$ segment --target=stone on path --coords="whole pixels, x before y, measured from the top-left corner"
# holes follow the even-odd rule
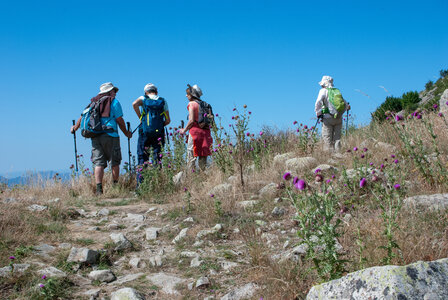
[[[116,278],[112,271],[108,270],[97,270],[90,272],[88,276],[92,281],[106,282],[108,283],[114,281]]]
[[[40,212],[48,209],[48,206],[44,206],[36,204],[31,204],[33,205],[28,206],[28,209],[33,212]]]
[[[155,227],[151,227],[146,229],[146,240],[156,240],[158,236],[159,232],[162,229],[160,228]]]
[[[162,291],[167,294],[174,295],[179,295],[179,293],[176,289],[176,286],[180,285],[186,281],[185,279],[163,273],[155,273],[157,274],[152,274],[147,276],[146,278],[152,282],[155,285],[161,288]]]
[[[216,186],[211,189],[208,194],[211,195],[211,194],[221,196],[223,196],[231,194],[233,190],[233,186],[232,185],[227,183],[223,183]]]
[[[1,268],[0,269],[0,277],[8,277],[12,274],[21,274],[25,272],[30,266],[30,264],[13,264],[13,268],[10,267],[12,266],[8,266]]]
[[[123,288],[111,294],[111,300],[144,300],[146,299],[145,296],[136,290],[132,288]]]
[[[339,279],[328,282],[312,287],[308,294],[306,299],[310,300],[317,299],[448,299],[448,258],[430,262],[424,262],[420,261],[406,266],[382,266],[369,268],[351,273]]]
[[[448,194],[433,194],[431,195],[420,195],[406,198],[403,202],[405,208],[414,208],[420,210],[442,210],[448,208]]]
[[[116,250],[118,251],[132,248],[132,243],[125,237],[123,233],[113,233],[109,235],[111,236],[110,237],[116,246],[115,249]]]
[[[210,282],[208,278],[204,276],[205,277],[200,277],[196,282],[196,283],[195,287],[198,288],[205,288],[209,286],[210,286]]]
[[[99,253],[96,251],[86,248],[77,248],[73,247],[71,250],[69,255],[67,259],[67,262],[72,262],[90,264],[96,264],[99,257]]]
[[[140,214],[136,214],[128,213],[126,218],[124,218],[124,220],[132,223],[141,223],[145,221],[145,216]]]
[[[318,162],[314,157],[295,157],[297,158],[293,158],[286,161],[286,169],[290,171],[295,175],[297,175],[300,173],[304,173],[308,171],[310,169],[316,166]]]
[[[236,300],[251,299],[253,296],[255,292],[258,287],[254,284],[253,283],[249,283],[236,289],[221,297],[221,300]]]
[[[196,237],[199,239],[200,239],[208,235],[217,233],[221,231],[222,231],[223,227],[222,224],[216,224],[213,228],[209,229],[202,230],[197,233]]]
[[[275,197],[277,194],[278,193],[277,184],[273,183],[269,183],[269,184],[263,187],[259,192],[260,197],[271,198]]]
[[[173,240],[172,243],[177,243],[186,237],[187,235],[188,228],[183,228],[179,233]]]
[[[115,281],[110,285],[122,285],[122,284],[136,280],[143,276],[145,276],[145,273],[134,273],[132,274],[125,275],[123,276],[119,276],[116,281]]]
[[[136,257],[130,259],[129,264],[130,266],[136,269],[140,268],[144,268],[146,265],[144,261],[140,258]]]
[[[40,275],[45,275],[50,278],[50,277],[55,278],[63,278],[67,276],[68,275],[64,272],[63,271],[51,266],[39,270],[36,272]]]

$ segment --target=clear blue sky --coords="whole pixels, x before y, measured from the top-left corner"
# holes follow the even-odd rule
[[[2,115],[0,119],[0,174],[29,170],[66,170],[73,161],[73,137],[69,132],[72,119],[78,118],[83,108],[97,92],[101,83],[110,81],[120,88],[117,99],[122,103],[125,121],[130,121],[133,127],[139,124],[131,106],[132,101],[142,94],[144,85],[150,81],[158,86],[160,94],[168,100],[173,123],[178,125],[186,116],[185,83],[197,84],[204,90],[204,99],[213,105],[215,111],[230,119],[232,106],[247,104],[253,112],[253,129],[269,124],[285,130],[295,120],[312,125],[314,104],[322,75],[331,75],[352,107],[357,123],[367,124],[371,113],[388,94],[378,86],[384,86],[394,96],[409,90],[421,90],[426,82],[437,77],[439,69],[448,68],[448,40],[447,21],[448,1],[261,1],[3,1],[0,12],[0,99]],[[90,158],[90,142],[78,135],[78,152]],[[121,135],[123,157],[127,159],[127,140]],[[137,136],[132,139],[132,150],[135,154]],[[368,98],[355,90],[360,90],[372,97]]]

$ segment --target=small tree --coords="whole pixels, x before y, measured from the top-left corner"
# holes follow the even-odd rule
[[[402,104],[402,108],[408,111],[413,111],[418,108],[418,104],[421,100],[417,91],[412,91],[410,92],[404,93],[402,96],[402,101],[401,99]]]
[[[433,88],[434,84],[435,83],[431,80],[429,80],[425,85],[425,89],[428,91]]]

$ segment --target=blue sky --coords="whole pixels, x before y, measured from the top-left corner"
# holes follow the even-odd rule
[[[130,121],[134,128],[138,123],[130,103],[142,94],[144,85],[149,82],[157,84],[161,96],[167,98],[174,126],[186,117],[185,87],[187,83],[197,84],[204,90],[204,99],[213,105],[214,110],[227,118],[231,118],[233,106],[247,104],[253,113],[252,125],[255,131],[265,124],[284,129],[292,126],[293,120],[313,125],[314,104],[319,88],[317,83],[323,75],[331,75],[347,100],[351,103],[357,124],[368,124],[371,112],[388,96],[381,86],[397,97],[407,90],[421,90],[426,82],[437,77],[439,70],[448,68],[448,33],[446,29],[447,0],[429,1],[81,1],[3,1],[0,11],[0,99],[2,115],[0,122],[0,174],[10,174],[26,170],[66,170],[73,161],[73,137],[69,132],[71,120],[77,118],[92,96],[97,94],[100,83],[110,81],[120,88],[117,98],[122,104],[125,121]],[[79,153],[90,156],[90,142],[77,135]],[[123,157],[127,157],[127,140],[121,135]],[[132,140],[131,152],[136,153],[136,135]],[[371,97],[364,96],[355,90],[361,90]]]

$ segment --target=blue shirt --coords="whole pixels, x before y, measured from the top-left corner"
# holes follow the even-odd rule
[[[114,99],[111,103],[111,105],[110,116],[106,118],[106,117],[101,118],[101,123],[104,125],[112,127],[114,130],[114,132],[108,133],[107,134],[113,137],[119,137],[117,124],[116,119],[123,116],[122,108],[121,105],[117,99]]]

